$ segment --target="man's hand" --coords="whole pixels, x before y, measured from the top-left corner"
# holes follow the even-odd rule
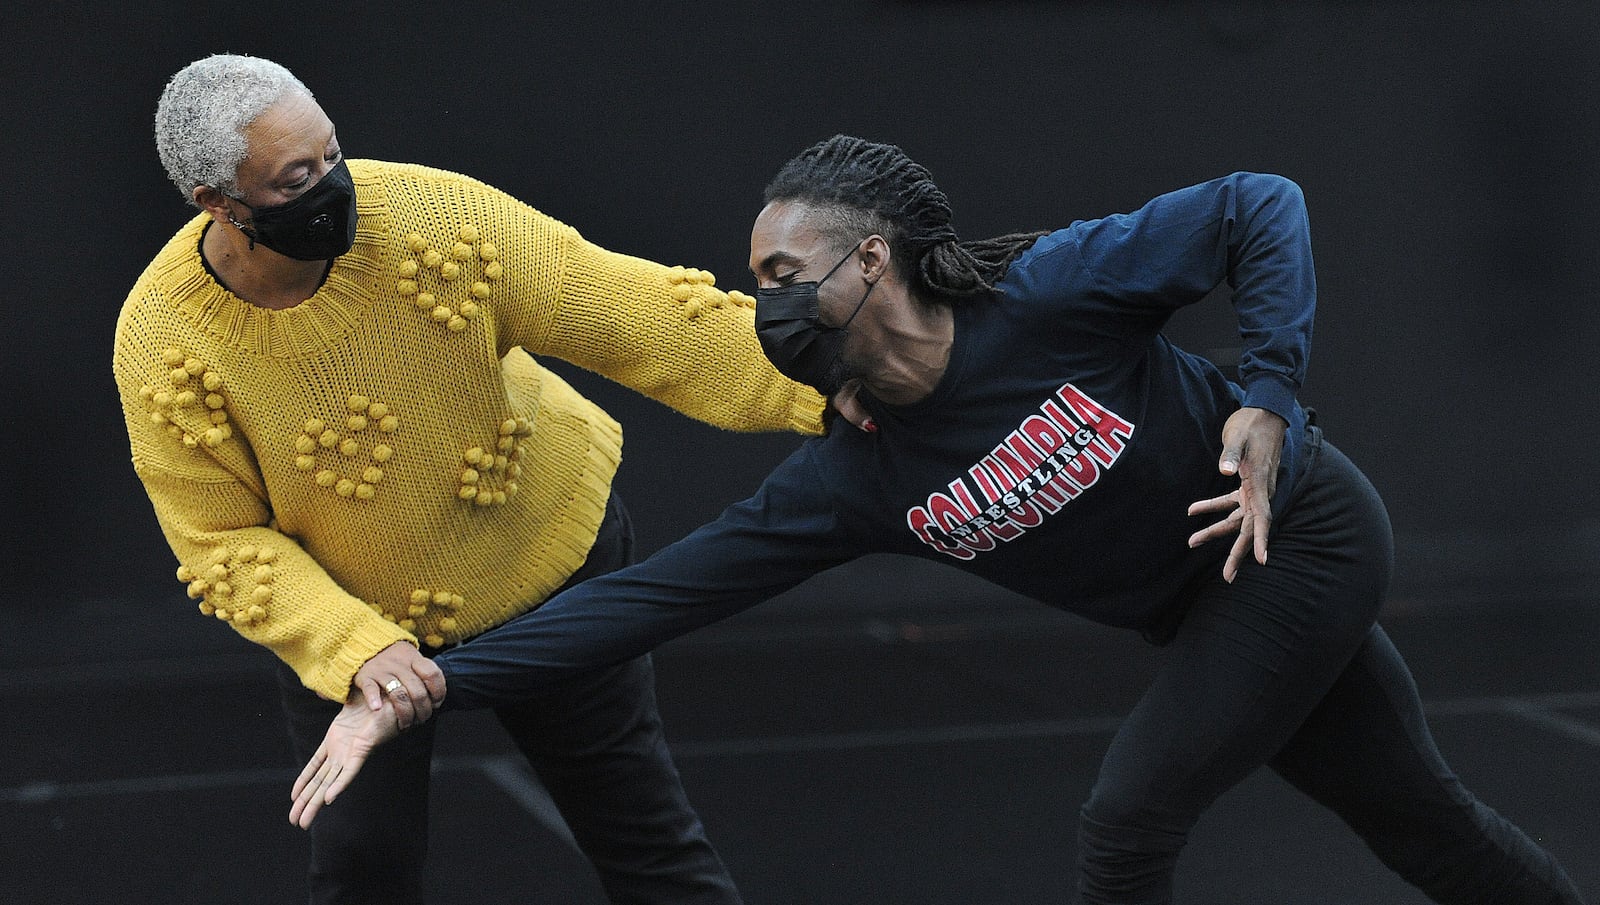
[[[1188,515],[1227,511],[1224,519],[1190,536],[1189,545],[1193,548],[1217,538],[1237,534],[1223,569],[1223,578],[1231,583],[1236,577],[1245,556],[1253,552],[1256,561],[1264,565],[1267,560],[1267,540],[1272,520],[1271,503],[1287,424],[1280,416],[1260,408],[1242,408],[1228,418],[1223,431],[1223,452],[1218,465],[1222,474],[1240,477],[1240,489],[1226,495],[1193,503],[1188,508]]]
[[[330,803],[352,782],[371,753],[377,746],[398,736],[400,732],[396,707],[385,701],[378,710],[369,709],[359,695],[353,695],[331,724],[323,741],[294,784],[291,794],[293,802],[289,820],[303,829],[308,828],[322,807]]]
[[[357,672],[352,683],[354,692],[361,696],[370,710],[376,712],[383,708],[386,694],[393,706],[400,730],[428,720],[437,706],[443,702],[446,688],[443,673],[436,665],[407,642],[395,642],[369,659]]]

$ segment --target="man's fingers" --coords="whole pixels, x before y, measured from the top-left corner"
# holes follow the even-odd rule
[[[311,759],[302,770],[292,787],[291,798],[299,798],[302,792],[313,779],[326,761],[327,753],[325,747],[319,747]]]
[[[1188,541],[1189,547],[1197,547],[1214,540],[1235,534],[1238,530],[1243,516],[1236,510],[1226,518],[1196,532],[1189,537]]]
[[[1235,491],[1224,495],[1191,503],[1186,513],[1191,516],[1211,512],[1236,509],[1239,504],[1239,493]]]
[[[330,781],[338,776],[339,768],[333,761],[328,759],[319,750],[319,755],[312,761],[318,767],[306,781],[296,783],[295,800],[290,813],[290,820],[303,829],[308,827],[325,801],[324,791]],[[306,772],[311,772],[312,764],[308,764]]]
[[[1231,584],[1237,576],[1240,565],[1250,549],[1253,533],[1248,525],[1244,525],[1240,530],[1233,544],[1223,568],[1223,578]],[[1245,515],[1246,521],[1249,521],[1249,516]]]
[[[1259,564],[1265,565],[1267,561],[1267,544],[1271,521],[1270,512],[1265,512],[1253,519],[1252,532],[1253,537],[1254,557]]]
[[[410,722],[402,721],[402,729],[412,724],[425,722],[431,718],[433,709],[432,691],[427,687],[422,677],[413,671],[403,676],[397,676],[394,681],[401,684],[392,687],[391,698],[397,703],[397,711],[402,703],[410,710]]]
[[[434,693],[421,676],[414,673],[404,677],[395,676],[385,687],[397,713],[399,728],[405,729],[428,720],[432,717],[435,703]]]
[[[1227,517],[1194,533],[1188,539],[1189,547],[1196,547],[1225,536],[1231,535],[1238,530],[1243,514],[1239,504],[1239,493],[1235,491],[1224,495],[1191,503],[1186,513],[1191,516],[1227,510]]]
[[[336,797],[344,791],[354,780],[364,762],[365,757],[360,755],[352,755],[348,761],[330,783],[322,797],[325,804],[332,804]]]
[[[1237,473],[1242,456],[1242,452],[1239,446],[1230,446],[1225,448],[1219,460],[1219,470],[1222,474],[1231,476]]]
[[[328,781],[323,774],[319,774],[316,785],[307,788],[302,796],[297,799],[291,811],[291,821],[303,829],[309,828],[315,817],[328,800],[323,791],[323,785]],[[335,767],[332,779],[336,781],[339,773]]]
[[[1241,508],[1248,511],[1250,520],[1249,533],[1253,555],[1257,562],[1264,565],[1267,557],[1267,542],[1272,520],[1271,505],[1277,467],[1271,463],[1247,461],[1241,473]]]

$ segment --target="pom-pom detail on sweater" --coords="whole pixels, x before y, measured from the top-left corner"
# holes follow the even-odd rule
[[[397,293],[403,297],[413,298],[417,308],[434,322],[443,325],[449,334],[463,334],[481,313],[481,302],[487,301],[493,293],[491,283],[503,277],[503,267],[496,259],[499,251],[492,243],[481,241],[482,231],[471,224],[460,227],[456,239],[440,241],[439,247],[418,233],[408,238],[407,247],[416,257],[397,266]],[[438,249],[446,245],[449,249],[448,257]],[[475,275],[471,271],[480,265],[482,272]]]
[[[199,600],[199,611],[204,615],[246,626],[263,622],[269,615],[268,605],[273,597],[274,568],[270,564],[278,558],[273,548],[245,545],[235,550],[216,546],[206,555],[203,574],[187,564],[180,565],[176,574],[179,580],[187,583],[186,592],[190,598]]]
[[[462,454],[462,467],[458,477],[457,499],[483,507],[503,505],[517,494],[519,489],[515,481],[520,474],[521,443],[534,434],[534,426],[526,417],[511,416],[502,419],[495,427],[494,452],[482,445],[469,446]]]
[[[386,403],[373,400],[364,394],[352,394],[345,399],[344,408],[349,413],[343,421],[344,433],[329,426],[322,418],[309,418],[303,424],[303,431],[292,440],[295,468],[304,473],[315,472],[312,479],[319,487],[330,488],[342,499],[373,500],[384,474],[381,464],[390,461],[394,454],[393,447],[383,443],[374,443],[368,448],[362,441],[374,432],[393,433],[400,423]]]
[[[163,377],[142,386],[137,395],[146,406],[150,422],[160,426],[186,449],[216,448],[233,435],[226,409],[226,399],[219,391],[223,385],[223,379],[202,361],[179,348],[168,348],[160,354]]]
[[[511,344],[595,370],[698,418],[734,430],[820,430],[821,399],[775,375],[753,340],[748,310],[729,317],[734,304],[684,267],[682,281],[705,310],[691,321],[670,293],[669,268],[595,247],[570,228],[474,180],[421,167],[352,160],[360,217],[354,249],[338,259],[309,303],[284,312],[255,307],[215,283],[197,252],[207,217],[193,217],[142,274],[118,322],[116,370],[138,469],[180,561],[189,566],[199,599],[217,595],[232,628],[269,646],[322,696],[341,697],[360,662],[397,640],[458,642],[534,605],[581,565],[603,514],[622,439],[615,423],[534,358],[503,354]],[[228,600],[219,599],[202,560],[213,547],[278,546],[271,584],[255,583],[256,565],[228,562]],[[467,539],[446,558],[405,556],[384,538],[410,541],[442,528]],[[536,432],[502,450],[497,427],[510,410],[535,419]],[[462,449],[482,447],[477,485],[459,485]],[[457,608],[432,601],[432,588],[454,581],[469,601]],[[395,411],[347,408],[352,393],[382,397]],[[430,589],[425,616],[410,617],[408,595],[419,585]],[[308,432],[309,453],[295,447],[303,424],[313,413],[324,422]],[[208,448],[204,434],[215,427],[225,442]],[[454,282],[441,278],[446,262],[461,268]],[[329,429],[340,435],[332,448],[316,442]],[[336,495],[339,480],[355,483],[348,498]],[[351,457],[339,452],[346,438],[360,445]],[[429,315],[441,305],[453,312],[441,323]],[[421,260],[430,251],[441,257],[435,270]],[[409,639],[396,622],[414,619]],[[371,530],[376,516],[393,530]],[[209,367],[191,374],[190,358]]]

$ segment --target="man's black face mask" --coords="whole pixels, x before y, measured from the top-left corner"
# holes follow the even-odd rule
[[[870,285],[847,320],[839,326],[823,325],[819,319],[819,291],[822,284],[860,249],[859,242],[819,280],[756,290],[755,328],[762,348],[769,360],[779,372],[797,382],[809,385],[828,397],[838,392],[845,381],[841,359],[850,324],[861,309],[875,284]]]

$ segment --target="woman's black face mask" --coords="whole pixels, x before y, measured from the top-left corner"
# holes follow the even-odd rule
[[[351,176],[345,162],[341,160],[312,187],[289,202],[276,206],[252,208],[249,226],[235,220],[231,222],[251,240],[251,247],[257,244],[292,258],[309,261],[333,259],[347,252],[353,245],[356,227],[356,198]]]
[[[797,382],[809,385],[828,397],[838,392],[846,380],[841,359],[850,324],[861,309],[875,284],[870,285],[850,316],[840,326],[828,326],[819,321],[819,290],[821,285],[860,249],[858,242],[821,280],[795,283],[789,286],[756,289],[755,327],[760,344],[769,360],[779,372]]]

